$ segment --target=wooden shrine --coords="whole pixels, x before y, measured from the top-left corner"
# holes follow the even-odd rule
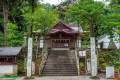
[[[48,33],[46,37],[46,42],[45,43],[47,44],[48,48],[69,48],[74,49],[75,48],[77,44],[77,40],[79,39],[82,32],[82,28],[72,24],[66,24],[61,21],[59,22],[54,26],[53,27]]]

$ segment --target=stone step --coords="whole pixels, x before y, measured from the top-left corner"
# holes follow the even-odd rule
[[[75,64],[77,62],[73,60],[70,61],[69,59],[69,61],[65,60],[60,60],[62,61],[54,60],[56,61],[52,60],[47,60],[46,64],[47,63],[53,63],[64,64],[64,63],[67,64]]]
[[[79,74],[75,73],[77,74],[48,74],[44,73],[41,75],[46,76],[77,76]]]
[[[61,60],[54,58],[48,58],[47,61],[52,61],[57,60],[54,62],[58,62],[59,60],[59,62],[64,61],[71,62],[69,61],[74,61],[76,60],[71,58],[70,60],[70,58],[66,59],[61,59]]]
[[[58,68],[56,67],[60,68],[58,67],[63,68],[75,68],[77,67],[73,65],[69,66],[71,65],[45,65],[45,67],[49,67]]]
[[[64,63],[60,62],[57,64],[58,63],[53,63],[50,61],[45,64],[47,65],[70,65],[71,67],[71,65],[75,66],[77,65],[73,62],[68,63],[66,62]],[[73,64],[72,65],[72,63],[73,63]]]
[[[65,75],[66,73],[66,75],[71,74],[78,74],[75,72],[43,72],[43,74],[56,74],[57,76],[57,74],[61,75]]]
[[[43,74],[77,74],[77,72],[43,72]]]
[[[56,67],[54,68],[50,66],[51,67],[44,67],[44,71],[46,69],[50,70],[49,69],[55,70],[59,69],[57,70],[77,70],[77,68],[75,67]]]
[[[70,69],[72,70],[68,69],[70,70],[60,69],[45,69],[44,72],[76,72],[78,70],[74,69]]]
[[[54,67],[54,68],[50,66],[44,68],[47,69],[76,69],[76,67]]]
[[[75,55],[70,53],[69,51],[49,51],[49,53],[48,58],[43,70],[43,75],[50,76],[76,76],[77,75],[77,71]]]
[[[59,59],[63,60],[63,59],[67,60],[71,59],[75,60],[75,58],[73,57],[68,57],[70,58],[66,57],[61,58],[57,57],[49,57],[46,59],[50,60],[48,59],[52,60],[51,59],[53,60],[54,58],[55,60]]]

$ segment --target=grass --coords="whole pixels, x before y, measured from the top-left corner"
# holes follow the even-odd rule
[[[14,78],[12,79],[17,78],[17,76],[11,75],[3,75],[5,76],[0,76],[0,78]]]

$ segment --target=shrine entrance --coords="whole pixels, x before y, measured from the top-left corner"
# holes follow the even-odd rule
[[[78,71],[79,66],[78,68],[79,63],[77,58],[78,58],[76,54],[77,52],[76,53],[77,44],[77,40],[81,37],[81,33],[77,31],[79,30],[78,26],[72,26],[62,23],[64,22],[60,22],[56,24],[48,33],[45,38],[45,46],[46,44],[48,49],[49,48],[48,54],[45,66],[44,67],[43,74],[49,76],[75,76],[79,75],[79,69]],[[51,70],[48,70],[49,69]]]
[[[52,47],[55,48],[69,48],[70,46],[70,44],[71,40],[69,39],[52,39]]]
[[[73,26],[69,26],[61,22],[58,23],[50,30],[46,36],[46,42],[45,43],[47,44],[48,48],[62,48],[75,49],[76,45],[76,42],[78,38],[80,35],[81,34],[77,31],[78,29],[78,27]]]

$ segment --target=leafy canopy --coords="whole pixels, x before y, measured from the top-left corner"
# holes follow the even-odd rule
[[[23,43],[23,32],[18,31],[18,27],[14,24],[10,22],[7,24],[8,28],[8,35],[7,33],[8,40],[8,46],[14,47],[19,46],[21,46]]]
[[[33,22],[33,29],[34,31],[38,31],[38,30],[43,34],[45,34],[48,30],[49,28],[50,30],[51,26],[55,24],[58,19],[58,16],[54,10],[47,10],[43,7],[41,6],[37,6],[39,7],[35,8],[35,10],[33,14],[30,13],[30,9],[28,9],[29,11],[23,15],[25,17],[26,23],[28,26],[27,26],[29,29],[31,22],[31,18]]]
[[[115,31],[117,34],[120,34],[120,1],[118,0],[112,0],[111,3],[107,8],[108,12],[106,16],[106,24],[104,25],[108,26],[106,28],[111,31],[111,32],[113,35]],[[114,29],[114,30],[113,31],[113,29]]]
[[[95,2],[94,0],[79,0],[78,3],[76,3],[72,5],[70,5],[69,9],[66,14],[66,20],[69,22],[76,22],[74,23],[79,22],[82,26],[86,26],[87,28],[87,31],[89,27],[87,26],[90,26],[92,22],[92,26],[98,26],[96,25],[100,24],[101,19],[104,12],[104,4],[99,2]]]

